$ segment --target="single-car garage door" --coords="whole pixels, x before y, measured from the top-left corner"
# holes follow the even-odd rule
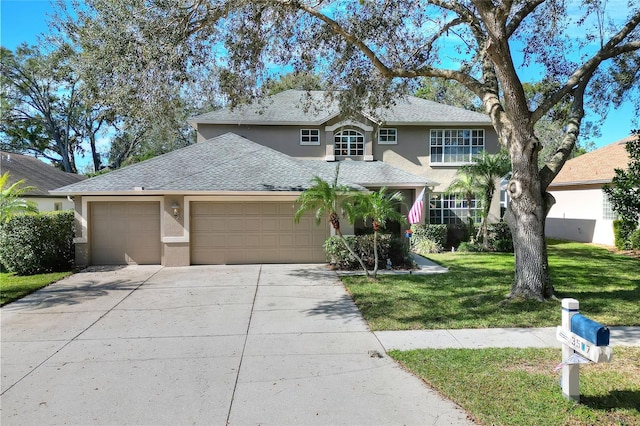
[[[91,263],[95,265],[110,264],[161,264],[160,211],[160,202],[96,202],[91,204],[91,230],[90,234],[91,242]]]
[[[293,220],[294,211],[292,206],[293,202],[192,202],[190,206],[191,214],[191,264],[240,264],[263,263],[313,263],[326,261],[322,245],[329,235],[329,227],[326,221],[317,226],[312,214],[306,215],[296,224]]]

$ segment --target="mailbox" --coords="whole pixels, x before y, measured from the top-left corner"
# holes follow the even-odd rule
[[[605,326],[593,320],[578,313],[575,313],[571,319],[571,332],[581,337],[597,346],[609,346],[610,334],[609,329]]]

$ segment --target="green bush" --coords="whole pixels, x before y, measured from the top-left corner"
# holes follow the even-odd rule
[[[407,244],[403,238],[386,234],[378,235],[379,269],[386,269],[387,259],[390,259],[393,267],[410,267],[412,264]],[[324,248],[328,261],[338,269],[345,270],[354,270],[362,268],[357,260],[350,254],[339,237],[333,236],[326,240]],[[346,236],[345,238],[351,247],[362,259],[368,269],[373,269],[375,262],[373,247],[374,235],[359,235],[357,236]]]
[[[23,275],[29,275],[46,272],[70,270],[73,266],[74,254],[73,244],[74,228],[74,214],[71,210],[62,212],[49,212],[17,215],[13,217],[6,223],[0,225],[0,261],[8,271]]]
[[[429,240],[442,247],[446,246],[447,241],[448,225],[444,224],[415,224],[410,226],[413,232],[412,239],[414,244],[418,244],[423,240]]]
[[[512,252],[514,251],[511,231],[506,222],[499,222],[497,223],[491,223],[487,225],[488,235],[488,248],[493,251],[500,252]]]
[[[633,232],[629,238],[629,242],[632,250],[640,250],[640,228]]]
[[[616,247],[621,250],[627,250],[631,249],[631,244],[630,239],[631,235],[637,227],[637,224],[633,222],[622,220],[613,220],[614,236],[614,243]]]
[[[461,242],[468,242],[471,236],[468,224],[462,223],[455,224],[451,224],[447,225],[447,247],[458,247]]]
[[[483,245],[474,243],[465,242],[461,242],[459,246],[458,247],[458,251],[461,252],[482,252],[486,251],[485,247]]]
[[[432,253],[439,253],[443,251],[443,247],[439,244],[429,239],[420,239],[413,242],[412,245],[412,249],[417,253],[422,255]]]

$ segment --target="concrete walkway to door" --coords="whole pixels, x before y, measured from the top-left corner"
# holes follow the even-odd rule
[[[471,425],[464,412],[392,362],[335,275],[323,265],[245,265],[168,268],[153,266],[98,268],[78,273],[1,309],[1,425],[47,424],[262,425]]]

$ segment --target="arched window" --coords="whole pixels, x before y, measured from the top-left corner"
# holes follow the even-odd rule
[[[364,135],[356,130],[343,130],[336,133],[334,137],[334,155],[339,156],[360,156],[364,155]]]

